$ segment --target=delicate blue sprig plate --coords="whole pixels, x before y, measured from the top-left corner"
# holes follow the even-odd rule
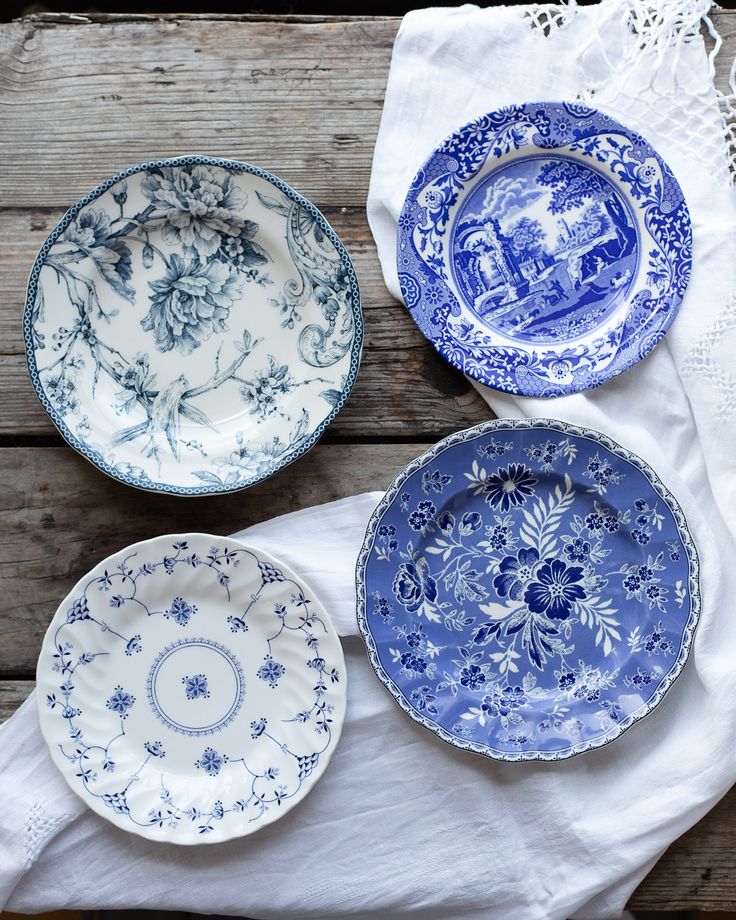
[[[68,210],[38,254],[30,275],[24,318],[24,333],[29,373],[42,403],[66,441],[106,473],[138,488],[188,495],[235,491],[266,478],[310,449],[347,399],[359,369],[363,330],[358,284],[351,261],[339,238],[316,208],[277,177],[244,163],[189,155],[134,166],[107,180]]]
[[[458,129],[432,153],[414,178],[398,221],[397,268],[403,299],[420,329],[447,361],[486,385],[515,394],[550,397],[597,386],[637,363],[659,342],[676,315],[690,276],[692,240],[690,219],[683,193],[668,166],[641,135],[627,128],[604,113],[576,102],[513,105],[487,114]]]
[[[331,759],[340,735],[346,707],[346,672],[339,638],[320,600],[290,568],[263,552],[231,539],[201,533],[160,537],[133,545],[103,561],[78,583],[58,609],[45,636],[37,670],[37,696],[41,728],[54,761],[72,790],[94,811],[121,828],[153,840],[181,844],[215,843],[252,833],[281,817],[309,793]]]
[[[405,712],[452,745],[504,761],[563,759],[611,742],[658,704],[686,662],[700,608],[697,553],[679,504],[645,462],[598,432],[546,419],[520,421],[496,420],[450,436],[411,463],[391,486],[371,518],[357,565],[358,620],[374,670]]]

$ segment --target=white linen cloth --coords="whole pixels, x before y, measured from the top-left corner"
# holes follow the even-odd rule
[[[544,920],[567,917],[592,897],[596,905],[578,916],[616,917],[626,896],[669,838],[699,817],[734,759],[730,727],[715,729],[705,710],[700,731],[689,727],[684,740],[673,725],[678,715],[707,700],[715,681],[726,683],[727,663],[696,659],[655,712],[614,744],[564,763],[497,764],[446,745],[406,717],[375,677],[356,631],[353,570],[369,516],[382,494],[369,493],[274,519],[238,534],[250,544],[276,555],[305,577],[324,602],[343,638],[348,676],[348,709],[342,736],[330,766],[310,795],[283,819],[251,836],[223,844],[194,847],[165,846],[120,830],[88,809],[54,767],[40,732],[34,694],[0,730],[0,909],[31,912],[62,908],[154,908],[281,919],[347,917],[358,920],[490,918]],[[694,533],[704,548],[708,528]],[[693,517],[694,506],[686,499],[684,511]],[[696,784],[690,771],[702,769]],[[652,844],[650,827],[660,828]]]
[[[715,91],[713,60],[721,44],[707,16],[710,0],[605,0],[597,6],[432,9],[410,13],[404,20],[395,45],[368,200],[368,214],[388,288],[400,299],[395,259],[398,216],[413,176],[431,151],[457,127],[492,109],[525,101],[582,99],[642,133],[671,166],[683,189],[692,216],[694,264],[690,285],[679,314],[662,343],[637,367],[596,390],[550,400],[514,397],[478,385],[478,390],[499,417],[548,416],[602,430],[651,463],[683,504],[701,557],[702,616],[689,663],[660,708],[613,745],[547,770],[490,771],[490,786],[504,778],[503,842],[487,846],[486,917],[506,917],[503,897],[494,900],[492,893],[509,858],[537,894],[518,896],[513,916],[534,917],[540,904],[550,920],[571,914],[587,920],[617,916],[629,895],[669,843],[697,821],[736,782],[736,685],[732,677],[736,648],[736,544],[736,373],[736,196],[729,173],[736,172],[724,135],[734,136],[733,99]],[[700,32],[701,19],[715,44],[709,58]],[[528,815],[536,815],[539,833],[529,832]]]
[[[348,714],[331,766],[309,796],[280,821],[249,838],[198,848],[163,846],[117,829],[87,809],[54,769],[41,737],[33,698],[0,729],[0,908],[28,912],[60,908],[166,908],[267,918],[321,918],[449,920],[546,920],[612,918],[667,844],[705,813],[736,779],[736,643],[734,537],[733,430],[727,425],[736,389],[727,361],[736,323],[733,256],[734,199],[728,184],[718,108],[696,22],[707,4],[689,4],[690,17],[660,17],[660,29],[637,37],[625,24],[629,4],[608,0],[600,7],[566,8],[547,36],[522,9],[424,11],[407,16],[396,46],[374,168],[370,214],[386,276],[393,291],[394,221],[410,178],[427,153],[455,126],[480,112],[517,99],[567,98],[597,86],[596,103],[645,133],[675,171],[689,200],[695,232],[695,268],[686,300],[665,341],[638,367],[597,391],[545,402],[485,394],[495,412],[505,415],[550,415],[604,430],[652,464],[683,505],[702,558],[703,613],[691,660],[658,709],[614,743],[566,762],[505,764],[485,760],[444,744],[405,716],[376,679],[355,633],[353,568],[368,517],[381,495],[374,493],[289,515],[244,531],[245,540],[289,562],[319,593],[343,636],[348,674]],[[631,74],[624,90],[615,93],[625,63]],[[661,76],[655,92],[647,81],[655,63]]]

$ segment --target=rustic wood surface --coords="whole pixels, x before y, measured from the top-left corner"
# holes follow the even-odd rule
[[[488,409],[463,378],[439,358],[385,289],[364,212],[371,160],[398,19],[365,17],[183,16],[43,14],[0,26],[0,382],[4,395],[0,425],[0,585],[3,601],[0,635],[0,721],[10,716],[30,691],[40,640],[57,603],[83,573],[111,551],[152,534],[192,529],[231,532],[274,515],[366,490],[384,488],[405,464],[439,437],[488,418]],[[26,375],[20,324],[27,274],[36,252],[67,206],[107,176],[134,162],[185,153],[225,156],[266,165],[320,206],[351,251],[359,277],[366,323],[365,355],[353,395],[315,450],[273,479],[242,493],[193,501],[142,494],[109,479],[66,447],[38,403]],[[714,910],[736,907],[736,791],[732,791],[711,813],[673,845],[632,897],[631,907],[654,910],[693,906]],[[736,10],[712,15],[725,43],[717,62],[717,79],[722,88],[736,50]]]

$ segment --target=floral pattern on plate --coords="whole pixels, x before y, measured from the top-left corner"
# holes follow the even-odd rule
[[[98,564],[60,605],[45,637],[37,671],[38,699],[41,727],[53,759],[71,788],[96,812],[122,828],[152,839],[184,844],[217,842],[250,833],[276,820],[307,795],[325,769],[337,743],[345,713],[346,677],[341,645],[324,607],[302,581],[282,563],[237,541],[199,534],[163,537],[133,545]]]
[[[561,759],[608,743],[658,704],[686,660],[700,608],[697,554],[678,503],[646,464],[601,433],[545,419],[529,421],[497,420],[451,436],[411,463],[391,487],[371,519],[357,567],[358,620],[376,673],[408,714],[453,745],[503,760]]]
[[[204,157],[184,157],[138,165],[104,182],[70,209],[41,249],[30,275],[24,322],[27,358],[32,381],[47,412],[69,443],[114,478],[145,489],[190,494],[231,491],[262,480],[307,451],[346,401],[357,373],[362,343],[362,319],[356,275],[343,245],[317,209],[278,178],[247,164]]]
[[[421,330],[447,360],[482,383],[511,393],[549,397],[597,386],[638,362],[658,343],[673,320],[686,290],[691,268],[692,230],[683,192],[669,168],[643,137],[604,113],[577,103],[544,102],[510,106],[484,115],[454,132],[430,156],[414,178],[398,221],[397,264],[403,299]]]

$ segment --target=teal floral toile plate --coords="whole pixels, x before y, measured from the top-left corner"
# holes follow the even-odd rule
[[[102,183],[68,211],[40,250],[30,276],[24,318],[24,333],[29,373],[44,408],[68,443],[112,477],[143,489],[189,495],[234,491],[265,479],[309,450],[345,403],[357,375],[363,337],[359,290],[351,260],[338,237],[318,209],[278,178],[247,163],[189,155],[134,166]]]

